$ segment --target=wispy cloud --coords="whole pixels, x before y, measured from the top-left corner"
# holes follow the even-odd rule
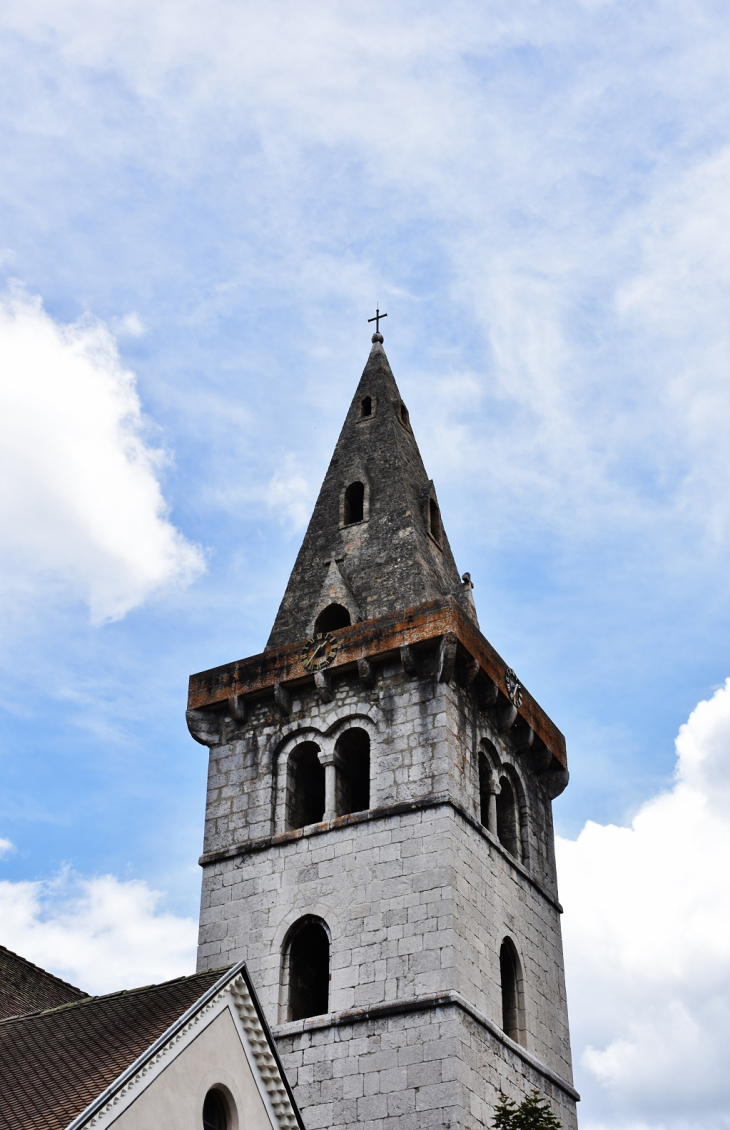
[[[110,875],[87,878],[65,870],[51,880],[31,882],[0,881],[0,915],[3,925],[2,944],[90,993],[103,993],[160,981],[195,971],[196,922],[164,911],[162,896],[141,881],[122,881]]]

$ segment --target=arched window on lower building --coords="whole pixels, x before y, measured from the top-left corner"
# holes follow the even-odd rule
[[[314,633],[324,635],[328,633],[351,625],[351,619],[349,611],[342,605],[338,603],[333,603],[329,605],[317,616],[314,627]]]
[[[525,1045],[525,1026],[523,980],[520,962],[515,946],[510,938],[505,938],[500,949],[500,971],[502,1006],[502,1028],[506,1035],[520,1044]]]
[[[213,1088],[207,1092],[203,1106],[203,1130],[228,1130],[230,1123],[228,1105],[226,1098],[219,1088]]]
[[[347,730],[341,735],[336,744],[337,760],[337,795],[336,799],[338,816],[367,810],[370,806],[370,737],[365,729],[354,727]]]
[[[288,760],[287,801],[287,828],[291,830],[322,822],[325,810],[325,770],[318,758],[319,747],[313,742],[303,742],[292,750]]]
[[[306,917],[294,925],[289,933],[284,955],[283,971],[286,1002],[286,1019],[297,1020],[328,1013],[329,1007],[330,957],[330,944],[328,932],[321,919]]]
[[[519,860],[521,856],[521,840],[520,817],[515,790],[508,777],[504,776],[500,778],[500,789],[496,799],[497,833],[498,839],[508,852]]]

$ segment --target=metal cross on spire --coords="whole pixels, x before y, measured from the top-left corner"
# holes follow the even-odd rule
[[[387,313],[383,314],[380,314],[379,308],[376,308],[376,313],[375,317],[368,319],[368,323],[375,321],[376,323],[376,332],[379,333],[379,321],[384,318],[388,316]]]

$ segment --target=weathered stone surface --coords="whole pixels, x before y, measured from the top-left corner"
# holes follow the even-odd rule
[[[568,783],[564,738],[475,625],[469,575],[460,581],[412,433],[384,353],[376,341],[344,427],[267,648],[262,654],[192,677],[189,698],[191,732],[210,749],[198,963],[203,970],[246,959],[309,1130],[467,1128],[488,1126],[500,1091],[518,1100],[535,1087],[547,1096],[567,1130],[576,1127],[550,800]],[[292,926],[313,916],[324,921],[330,940],[329,1012],[289,1022],[284,951]],[[364,730],[370,741],[370,807],[357,813],[339,806],[339,774],[350,729]],[[324,769],[326,798],[312,825],[292,827],[299,757],[304,742]],[[522,1010],[517,1044],[503,1032],[500,946],[509,937],[521,965]],[[322,668],[311,670],[308,637],[326,600],[346,609],[354,624],[327,630],[332,649]],[[362,521],[347,524],[346,487],[361,481]],[[370,397],[370,415],[360,415],[364,397]],[[514,822],[506,827],[504,813],[508,801]]]
[[[435,538],[431,533],[430,504],[438,505],[432,482],[428,479],[408,417],[382,345],[375,342],[349,410],[266,648],[276,648],[308,637],[320,610],[334,597],[360,619],[370,619],[454,593],[467,611],[474,616],[470,584],[461,580],[441,521]],[[357,480],[365,486],[364,519],[346,525],[343,500],[347,487]],[[370,415],[361,414],[364,398],[370,397]]]

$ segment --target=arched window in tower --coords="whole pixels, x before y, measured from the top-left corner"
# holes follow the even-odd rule
[[[436,543],[441,547],[443,534],[442,529],[442,525],[439,507],[435,499],[432,496],[429,500],[428,514],[429,520],[429,532]]]
[[[521,838],[520,829],[519,812],[514,788],[508,777],[504,776],[500,780],[500,789],[496,799],[497,835],[500,842],[517,860],[521,857],[520,844]]]
[[[514,944],[510,938],[505,938],[500,949],[500,971],[502,1006],[502,1028],[506,1035],[518,1043],[525,1044],[523,979],[519,958]]]
[[[400,415],[400,420],[403,426],[408,430],[410,430],[410,422],[408,410],[404,402],[401,400],[399,409]]]
[[[357,481],[350,484],[345,491],[344,504],[344,525],[354,524],[363,521],[364,515],[364,510],[365,488],[363,482]]]
[[[329,1009],[330,943],[326,927],[320,918],[306,917],[294,925],[288,936],[288,943],[285,947],[283,969],[286,1004],[286,1019],[294,1021],[327,1013]]]
[[[484,752],[480,750],[478,756],[479,782],[479,799],[480,821],[483,826],[493,831],[494,829],[490,827],[490,804],[492,793],[491,785],[492,771],[488,760]]]
[[[361,402],[361,409],[360,413],[362,419],[371,416],[373,405],[371,396],[368,395],[363,398]]]
[[[293,830],[323,821],[325,808],[325,770],[318,758],[319,747],[313,742],[309,741],[296,746],[289,756],[287,790],[287,828]]]
[[[354,727],[342,733],[336,744],[336,751],[338,755],[337,770],[337,816],[368,810],[370,806],[370,737],[365,729]]]
[[[338,603],[333,603],[329,605],[317,616],[314,627],[314,633],[326,634],[351,625],[350,612],[342,605]]]

